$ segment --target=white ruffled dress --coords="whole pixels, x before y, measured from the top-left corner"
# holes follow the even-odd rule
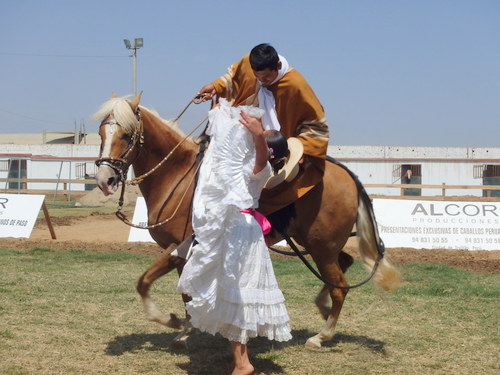
[[[190,295],[193,299],[186,305],[193,327],[212,334],[220,333],[224,338],[246,344],[249,338],[260,336],[279,341],[286,341],[291,338],[289,320],[284,297],[277,283],[266,243],[260,226],[251,214],[241,213],[239,209],[256,208],[261,190],[272,172],[269,165],[254,176],[255,149],[250,132],[239,122],[241,109],[255,117],[262,116],[262,110],[254,107],[232,107],[223,99],[220,106],[209,112],[209,127],[206,133],[212,137],[200,170],[199,179],[194,197],[192,221],[197,243],[193,248],[179,280],[178,291]]]

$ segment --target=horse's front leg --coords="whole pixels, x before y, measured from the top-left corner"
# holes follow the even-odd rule
[[[167,315],[161,312],[153,301],[149,293],[151,286],[156,280],[174,269],[182,269],[185,260],[179,257],[170,255],[171,250],[177,246],[173,244],[166,249],[166,250],[159,258],[139,279],[136,288],[137,291],[141,297],[145,313],[148,319],[175,329],[180,329],[182,325],[182,320],[178,318],[175,314],[171,314]]]

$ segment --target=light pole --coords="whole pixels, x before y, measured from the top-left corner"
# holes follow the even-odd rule
[[[129,56],[132,57],[133,65],[133,95],[136,96],[137,94],[137,60],[136,62],[137,56],[137,49],[143,47],[143,38],[135,38],[135,39],[132,44],[128,39],[124,39],[124,43],[127,49],[132,50],[133,50],[132,55]]]

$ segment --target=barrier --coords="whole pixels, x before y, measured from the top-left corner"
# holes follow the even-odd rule
[[[434,201],[390,199],[373,199],[373,205],[381,237],[388,248],[395,247],[406,247],[420,249],[430,249],[434,248],[445,249],[480,250],[500,250],[500,203],[496,202]]]
[[[53,240],[56,238],[50,219],[47,208],[44,201],[45,195],[32,195],[10,194],[0,194],[0,237],[29,238],[35,224],[40,208],[42,208]]]

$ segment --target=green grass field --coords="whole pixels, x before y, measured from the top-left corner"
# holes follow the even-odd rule
[[[1,275],[0,280],[0,375],[51,374],[188,374],[219,375],[229,373],[231,356],[226,339],[199,333],[190,338],[188,349],[173,349],[170,344],[178,332],[145,320],[135,287],[136,278],[153,262],[151,257],[117,253],[97,253],[68,249],[67,253],[38,248],[26,252],[0,248]],[[323,322],[312,301],[320,287],[319,283],[297,259],[273,259],[278,280],[287,300],[294,336],[291,342],[279,344],[263,339],[251,340],[249,346],[257,374],[291,374],[296,375],[339,374],[496,374],[500,373],[499,356],[499,315],[500,273],[479,275],[441,265],[410,264],[401,268],[404,278],[403,287],[391,294],[385,294],[368,285],[351,291],[348,296],[333,340],[318,351],[307,350],[303,343],[321,328]],[[177,276],[173,273],[158,280],[151,293],[162,310],[183,315],[183,307],[180,296],[175,292]],[[351,282],[362,280],[366,274],[356,262],[347,275]]]

